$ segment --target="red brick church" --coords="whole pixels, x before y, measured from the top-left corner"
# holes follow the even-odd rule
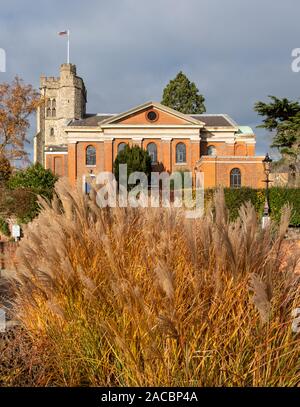
[[[61,64],[60,77],[49,77],[41,76],[40,83],[41,94],[45,99],[45,104],[39,108],[37,116],[37,133],[34,140],[34,159],[58,175],[68,177],[73,186],[77,181],[85,182],[86,177],[104,171],[112,171],[114,161],[118,153],[126,144],[139,146],[149,151],[152,160],[153,168],[173,172],[179,170],[200,171],[204,173],[205,188],[218,186],[231,187],[249,186],[254,188],[263,187],[264,174],[262,161],[263,157],[255,155],[255,135],[250,127],[238,125],[232,118],[225,114],[198,114],[186,115],[155,102],[148,102],[118,114],[108,114],[102,113],[86,114],[87,94],[83,79],[77,76],[75,64]]]

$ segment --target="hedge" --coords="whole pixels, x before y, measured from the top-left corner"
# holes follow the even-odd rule
[[[289,204],[292,208],[292,214],[290,222],[290,226],[300,226],[300,188],[292,188],[272,187],[269,191],[270,206],[271,212],[271,216],[274,220],[279,221],[282,209],[285,204]],[[236,189],[224,188],[225,200],[231,219],[235,219],[238,215],[238,211],[241,205],[249,201],[253,204],[259,216],[262,216],[265,200],[265,189],[258,189],[244,188]],[[205,201],[211,201],[213,195],[216,190],[205,190]]]

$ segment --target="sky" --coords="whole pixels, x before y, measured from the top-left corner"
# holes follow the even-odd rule
[[[77,73],[84,79],[88,93],[87,112],[118,113],[150,100],[161,102],[163,88],[181,70],[194,82],[205,97],[207,113],[228,113],[238,124],[251,126],[257,135],[257,153],[262,155],[269,151],[276,157],[276,151],[270,150],[272,135],[255,127],[261,123],[261,119],[253,109],[254,103],[259,100],[267,101],[268,94],[299,100],[300,73],[292,72],[292,50],[300,47],[300,0],[286,0],[281,2],[272,0],[156,0],[149,1],[143,0],[38,0],[0,0],[0,47],[6,52],[6,72],[0,72],[0,82],[11,81],[16,74],[38,89],[40,75],[57,76],[60,64],[66,62],[66,39],[57,35],[58,31],[70,29],[70,62],[77,64]],[[30,138],[35,133],[35,121],[31,119]]]

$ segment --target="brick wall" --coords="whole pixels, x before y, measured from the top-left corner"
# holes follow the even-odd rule
[[[247,147],[245,144],[229,145],[225,143],[214,143],[218,151],[223,154],[216,157],[201,155],[207,153],[207,146],[196,141],[185,138],[177,139],[140,138],[139,145],[146,149],[149,143],[155,143],[157,148],[157,156],[158,162],[162,164],[161,168],[166,171],[173,172],[180,170],[188,170],[194,172],[195,168],[204,173],[205,179],[205,187],[209,188],[219,186],[230,187],[230,171],[234,168],[240,168],[242,179],[242,186],[246,186],[256,188],[264,187],[263,180],[265,177],[261,157],[256,157],[251,155],[247,155]],[[135,140],[127,138],[116,138],[114,139],[96,142],[79,142],[75,144],[69,144],[68,149],[68,157],[64,156],[64,160],[68,159],[68,175],[72,184],[75,185],[76,181],[91,172],[96,175],[101,171],[113,171],[113,163],[117,155],[118,145],[123,142],[133,145]],[[90,144],[96,148],[96,166],[86,166],[86,149]],[[176,163],[176,147],[178,143],[183,143],[186,147],[186,163]],[[47,157],[49,167],[55,172],[54,161],[55,156]],[[63,168],[66,168],[66,160]],[[234,155],[235,152],[241,155]],[[200,166],[198,163],[201,157]],[[63,175],[67,175],[66,171]]]

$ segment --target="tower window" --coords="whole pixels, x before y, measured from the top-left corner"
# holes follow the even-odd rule
[[[176,163],[185,163],[186,161],[186,147],[184,143],[178,143],[176,146]]]
[[[231,170],[230,175],[230,187],[233,188],[240,188],[241,186],[241,172],[239,168],[235,168]]]
[[[56,117],[56,99],[51,98],[47,100],[46,116],[49,117]]]
[[[96,148],[93,146],[88,146],[86,149],[86,165],[93,166],[97,165],[96,164]]]
[[[54,129],[52,126],[50,129],[50,136],[54,136],[55,134]]]

